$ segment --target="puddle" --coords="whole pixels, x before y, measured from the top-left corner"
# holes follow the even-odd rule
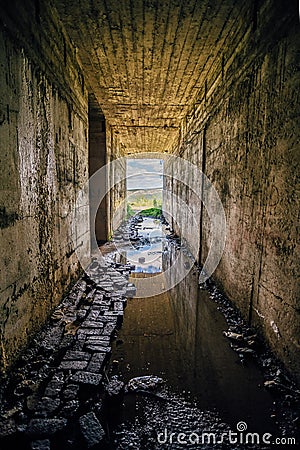
[[[188,252],[165,224],[152,219],[134,219],[112,241],[101,248],[105,262],[94,259],[86,274],[77,282],[53,313],[50,319],[18,361],[10,375],[0,387],[0,448],[45,449],[60,450],[94,448],[114,450],[200,449],[265,449],[274,447],[257,442],[263,435],[286,438],[295,436],[298,417],[297,390],[281,366],[242,320],[224,296],[209,282],[204,290],[198,286],[199,272]],[[247,431],[255,434],[254,444],[244,445]],[[228,442],[229,433],[238,434],[238,442]],[[123,309],[127,302],[122,328]]]
[[[116,261],[125,260],[136,266],[133,273],[144,273],[149,274],[162,272],[162,257],[166,236],[166,228],[159,219],[145,218],[142,222],[138,221],[132,226],[128,226],[124,231],[123,229],[121,236],[125,235],[125,239],[117,239],[116,244],[119,253],[116,256]]]
[[[108,376],[118,375],[119,379],[127,383],[131,378],[147,375],[153,375],[163,378],[166,382],[163,393],[167,398],[166,403],[154,396],[126,394],[122,405],[107,410],[106,419],[112,442],[112,448],[122,449],[129,448],[144,449],[169,448],[200,448],[189,444],[168,443],[167,447],[157,442],[157,433],[169,424],[170,430],[179,432],[188,428],[192,432],[196,430],[223,430],[229,428],[236,432],[238,422],[245,422],[248,430],[258,433],[280,434],[271,415],[274,408],[271,393],[263,388],[263,376],[254,357],[246,357],[243,364],[238,355],[230,346],[228,340],[222,333],[228,326],[216,303],[213,302],[207,290],[199,289],[198,280],[199,273],[194,267],[180,283],[171,289],[150,297],[128,299],[123,325],[113,346],[110,366]],[[152,246],[146,241],[130,252],[123,249],[121,255],[114,256],[137,266],[131,276],[131,281],[135,283],[140,278],[155,279],[155,275],[169,267],[181,251],[176,243],[165,252],[166,232],[163,226],[151,218],[139,223],[139,235],[151,241],[151,236],[155,236]],[[146,258],[142,264],[140,258]],[[222,448],[228,448],[223,444]]]

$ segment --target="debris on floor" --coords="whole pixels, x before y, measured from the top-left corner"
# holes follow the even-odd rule
[[[161,378],[156,376],[151,375],[147,376],[144,376],[132,378],[126,385],[126,389],[127,393],[129,391],[134,392],[140,390],[145,390],[143,391],[149,390],[153,391],[154,390],[161,386],[161,385],[166,382]]]
[[[63,435],[75,435],[80,431],[79,442],[85,447],[90,448],[104,440],[105,433],[93,409],[103,390],[103,373],[111,352],[111,341],[116,335],[116,331],[122,322],[128,291],[133,295],[134,287],[128,280],[131,266],[124,264],[107,264],[95,259],[87,270],[90,276],[84,275],[77,283],[54,311],[49,321],[41,332],[36,336],[31,345],[20,358],[7,381],[2,397],[0,414],[0,435],[1,449],[9,448],[10,443],[17,442],[21,445],[37,449],[47,449],[59,439],[64,442]],[[74,428],[74,423],[78,424],[78,430]]]

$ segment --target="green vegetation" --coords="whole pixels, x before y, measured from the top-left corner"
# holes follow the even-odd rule
[[[132,208],[130,203],[127,203],[127,211],[126,218],[128,219],[135,214],[135,212]]]
[[[162,214],[162,209],[160,208],[153,208],[155,207],[147,209],[146,209],[139,212],[139,216],[140,215],[144,217],[159,218],[160,218]]]
[[[162,189],[145,190],[139,189],[141,190],[129,191],[127,193],[127,212],[126,216],[128,220],[131,217],[136,214],[140,214],[145,217],[159,218],[162,213]]]
[[[150,208],[153,207],[157,208],[162,206],[162,189],[155,189],[151,190],[143,190],[127,191],[127,200],[130,205],[134,210],[138,210],[142,207],[146,207]]]
[[[156,208],[156,207],[161,206],[162,202],[161,200],[155,197],[153,198],[148,198],[142,195],[129,203],[132,207],[152,207],[152,206]]]

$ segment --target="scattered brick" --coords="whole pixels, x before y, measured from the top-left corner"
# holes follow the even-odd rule
[[[105,433],[101,425],[94,412],[90,412],[85,415],[79,418],[80,428],[82,435],[86,442],[87,447],[90,448],[101,443],[101,442],[105,437]]]
[[[68,361],[62,361],[59,366],[60,369],[67,370],[82,370],[86,368],[88,364],[88,361],[80,361],[76,360],[72,361],[73,360]]]
[[[64,357],[64,360],[72,360],[87,361],[90,359],[90,355],[88,353],[80,351],[74,351],[70,350],[68,351],[67,351]]]
[[[26,434],[30,436],[50,436],[54,434],[59,431],[63,430],[67,424],[67,419],[62,419],[54,418],[52,419],[32,419],[29,424],[26,430]]]
[[[95,373],[101,373],[103,368],[103,366],[107,356],[107,353],[97,353],[92,356],[92,357],[87,368],[87,371]]]
[[[101,374],[97,374],[84,371],[79,371],[71,375],[70,380],[71,381],[89,385],[99,385],[102,379],[102,375]]]

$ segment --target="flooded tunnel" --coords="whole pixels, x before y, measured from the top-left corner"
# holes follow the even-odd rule
[[[299,238],[299,24],[298,1],[273,0],[165,0],[78,0],[12,0],[8,3],[0,0],[0,159],[1,163],[0,218],[1,260],[0,271],[0,447],[45,450],[79,449],[137,450],[182,449],[244,449],[295,448],[299,442]]]

